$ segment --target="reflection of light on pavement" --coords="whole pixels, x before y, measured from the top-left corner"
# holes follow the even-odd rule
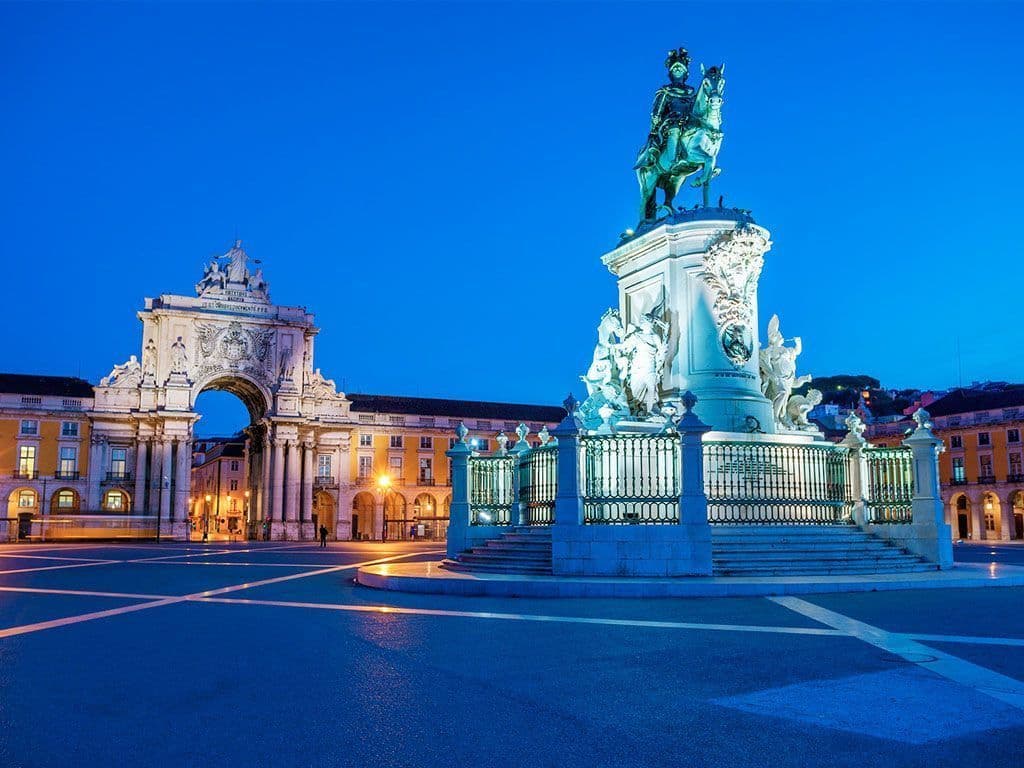
[[[989,566],[989,575],[993,577],[997,575],[997,562],[991,562]]]

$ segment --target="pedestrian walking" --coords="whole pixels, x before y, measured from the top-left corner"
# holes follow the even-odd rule
[[[321,547],[326,548],[327,544],[327,540],[328,530],[325,525],[321,525],[319,529],[320,545]]]

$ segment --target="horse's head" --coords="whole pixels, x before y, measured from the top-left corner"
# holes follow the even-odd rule
[[[724,92],[725,82],[724,65],[718,66],[712,66],[706,69],[701,64],[702,80],[697,96],[696,105],[701,106],[701,112],[720,109],[724,100]]]

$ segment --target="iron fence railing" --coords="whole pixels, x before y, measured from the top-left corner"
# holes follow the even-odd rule
[[[527,525],[549,525],[554,523],[554,507],[557,488],[557,446],[532,448],[524,457],[520,465],[519,474],[520,501],[525,507],[525,521]]]
[[[580,441],[583,472],[583,506],[584,522],[588,524],[664,524],[677,523],[679,519],[679,439],[677,435],[601,435],[583,437]]]
[[[472,456],[469,460],[470,525],[511,525],[513,496],[513,456]]]
[[[708,519],[711,524],[848,524],[852,522],[852,501],[848,473],[848,456],[845,448],[833,445],[798,445],[721,441],[704,442],[704,482],[708,505]]]
[[[908,447],[870,447],[865,450],[867,479],[866,521],[873,523],[912,523],[913,475],[913,464],[912,449]]]

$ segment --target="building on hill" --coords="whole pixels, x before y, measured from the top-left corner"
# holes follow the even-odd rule
[[[1024,539],[1024,443],[1020,440],[1024,427],[1024,386],[995,383],[954,390],[932,402],[928,408],[935,426],[935,434],[944,440],[946,450],[940,457],[942,497],[946,507],[946,518],[956,539],[993,540]],[[875,445],[898,445],[914,423],[907,420],[869,425],[866,436]]]

